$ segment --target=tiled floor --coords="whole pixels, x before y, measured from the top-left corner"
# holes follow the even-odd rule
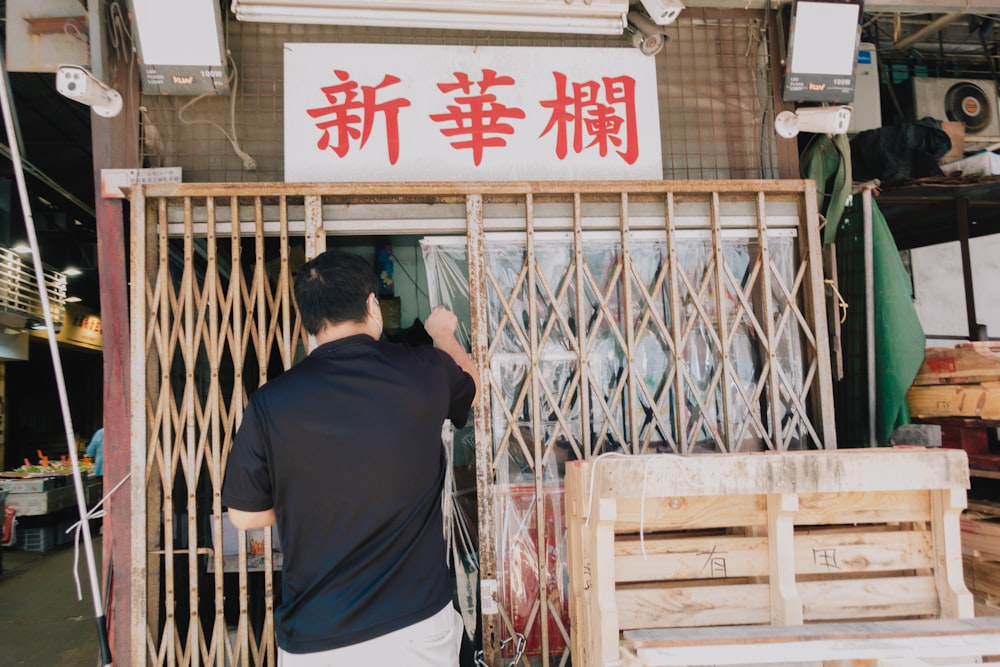
[[[95,667],[98,662],[98,643],[94,620],[95,615],[82,543],[78,565],[83,599],[78,601],[73,574],[74,547],[70,544],[42,553],[3,548],[3,569],[0,573],[0,661],[6,667]],[[99,562],[101,551],[101,538],[97,535],[93,541],[94,551]]]

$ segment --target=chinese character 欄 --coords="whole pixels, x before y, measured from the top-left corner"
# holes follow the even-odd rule
[[[555,99],[542,101],[541,105],[552,110],[549,121],[540,136],[544,136],[555,129],[556,135],[556,156],[564,160],[570,148],[577,154],[588,148],[596,146],[601,157],[607,156],[610,147],[628,164],[633,164],[638,157],[638,145],[635,103],[635,80],[630,76],[602,77],[600,84],[596,81],[573,82],[568,90],[568,79],[564,73],[553,72],[557,91]],[[572,143],[568,138],[572,131]]]

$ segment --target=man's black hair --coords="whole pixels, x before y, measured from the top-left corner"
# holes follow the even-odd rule
[[[369,263],[359,256],[331,248],[305,264],[295,277],[294,292],[303,325],[307,333],[315,335],[324,327],[325,323],[364,322],[367,316],[367,298],[377,289],[377,277]]]

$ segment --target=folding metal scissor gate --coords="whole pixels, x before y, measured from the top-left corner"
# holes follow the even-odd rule
[[[133,504],[133,665],[275,665],[273,621],[277,561],[268,531],[261,535],[262,553],[248,552],[246,539],[225,552],[220,492],[226,459],[249,393],[296,362],[310,348],[290,295],[295,267],[325,249],[328,236],[420,234],[434,302],[464,292],[450,304],[468,317],[468,340],[485,388],[474,418],[479,519],[477,565],[482,588],[482,660],[488,664],[564,664],[569,658],[564,579],[565,539],[561,526],[561,463],[616,451],[620,455],[832,448],[835,442],[815,191],[810,181],[685,181],[681,182],[352,184],[188,184],[139,188],[133,195],[131,302],[133,369],[132,442]]]

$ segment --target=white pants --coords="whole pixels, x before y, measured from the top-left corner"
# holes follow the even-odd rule
[[[450,604],[432,617],[406,627],[364,642],[326,651],[298,654],[289,653],[279,648],[278,653],[278,667],[458,667],[464,625],[458,612]]]

